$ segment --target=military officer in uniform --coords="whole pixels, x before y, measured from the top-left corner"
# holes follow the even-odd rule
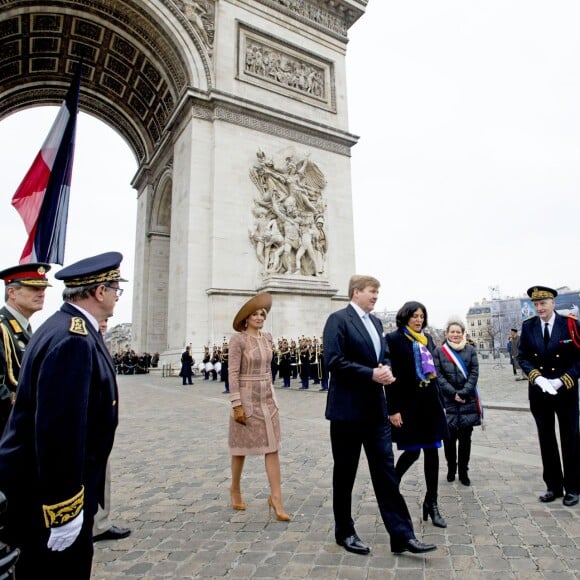
[[[309,388],[310,374],[310,365],[311,351],[306,338],[302,337],[299,342],[300,346],[300,350],[298,356],[300,380],[301,380],[301,385],[300,389],[304,390]]]
[[[230,390],[229,389],[228,366],[228,360],[229,356],[228,349],[228,344],[224,336],[224,341],[222,346],[221,355],[221,369],[220,376],[221,382],[224,382],[224,390],[221,394],[229,394]]]
[[[290,388],[291,370],[291,355],[287,339],[282,339],[281,346],[279,352],[279,374],[283,381],[283,388]]]
[[[114,364],[99,333],[99,321],[111,317],[117,301],[122,292],[119,266],[123,256],[115,251],[84,259],[61,270],[54,276],[65,283],[62,307],[35,332],[29,343],[23,360],[15,403],[0,444],[0,488],[9,500],[5,526],[0,535],[2,541],[21,550],[16,569],[17,579],[53,578],[81,580],[90,579],[93,552],[92,527],[97,504],[103,502],[106,467],[118,421],[118,394]]]
[[[30,339],[32,333],[29,321],[31,315],[43,308],[46,287],[50,285],[45,274],[50,270],[51,265],[43,263],[29,263],[16,266],[0,271],[0,277],[5,283],[5,306],[0,310],[0,434],[4,430],[15,396],[24,350]]]
[[[555,311],[556,290],[543,286],[535,286],[528,289],[527,294],[532,300],[537,315],[523,321],[518,351],[518,362],[528,378],[530,409],[536,423],[543,467],[543,477],[548,490],[539,497],[539,501],[546,503],[562,497],[564,492],[563,504],[570,507],[578,504],[580,488],[580,452],[578,378],[580,374],[580,327],[577,320],[571,317],[562,316]],[[562,459],[561,464],[555,427],[555,417],[558,418]]]

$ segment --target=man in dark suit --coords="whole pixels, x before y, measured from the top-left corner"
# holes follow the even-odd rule
[[[118,252],[109,252],[76,263],[61,270],[54,276],[65,283],[63,306],[34,333],[25,351],[15,403],[0,444],[0,488],[9,500],[5,527],[0,533],[2,541],[21,550],[15,574],[20,579],[55,578],[81,580],[90,578],[93,552],[92,525],[98,502],[103,503],[106,464],[113,442],[118,419],[118,395],[114,364],[99,333],[99,321],[110,317],[121,292],[119,267],[122,257]]]
[[[542,286],[535,286],[527,290],[537,314],[523,322],[518,352],[518,362],[528,378],[530,409],[536,422],[543,467],[543,477],[548,490],[538,498],[542,503],[551,502],[565,494],[563,504],[570,507],[578,504],[580,488],[580,449],[578,379],[580,372],[580,328],[576,319],[562,316],[555,311],[556,290]],[[556,415],[558,419],[562,457],[561,464],[555,428]]]
[[[323,337],[325,363],[330,373],[330,379],[326,410],[326,417],[330,422],[331,443],[334,462],[333,483],[333,504],[336,542],[350,552],[367,555],[370,550],[357,535],[351,513],[352,492],[362,447],[367,457],[372,481],[382,519],[390,536],[391,549],[395,554],[407,551],[419,554],[437,549],[435,545],[423,543],[416,539],[408,509],[399,489],[399,481],[395,473],[391,434],[383,385],[394,382],[381,322],[370,314],[377,300],[380,283],[374,277],[354,275],[349,282],[349,306],[330,315],[325,325]]]

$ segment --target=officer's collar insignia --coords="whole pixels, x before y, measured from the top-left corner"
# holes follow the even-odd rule
[[[8,321],[12,328],[15,333],[22,333],[23,331],[20,325],[17,320],[13,319],[9,319]]]
[[[71,321],[71,325],[69,329],[71,333],[85,336],[88,335],[88,330],[87,332],[86,324],[84,319],[80,317],[72,317]]]

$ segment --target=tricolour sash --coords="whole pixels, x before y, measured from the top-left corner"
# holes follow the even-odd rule
[[[446,344],[443,344],[440,348],[447,359],[449,360],[457,366],[466,380],[468,376],[467,369],[463,360],[457,354],[457,353]],[[474,391],[476,406],[481,422],[482,429],[484,429],[484,410],[477,386],[476,384]]]

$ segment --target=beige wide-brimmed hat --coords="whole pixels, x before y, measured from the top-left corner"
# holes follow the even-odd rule
[[[268,293],[260,293],[249,300],[240,308],[233,321],[233,329],[239,332],[244,331],[243,322],[254,312],[261,309],[265,309],[268,313],[270,311],[272,303],[272,296]]]

